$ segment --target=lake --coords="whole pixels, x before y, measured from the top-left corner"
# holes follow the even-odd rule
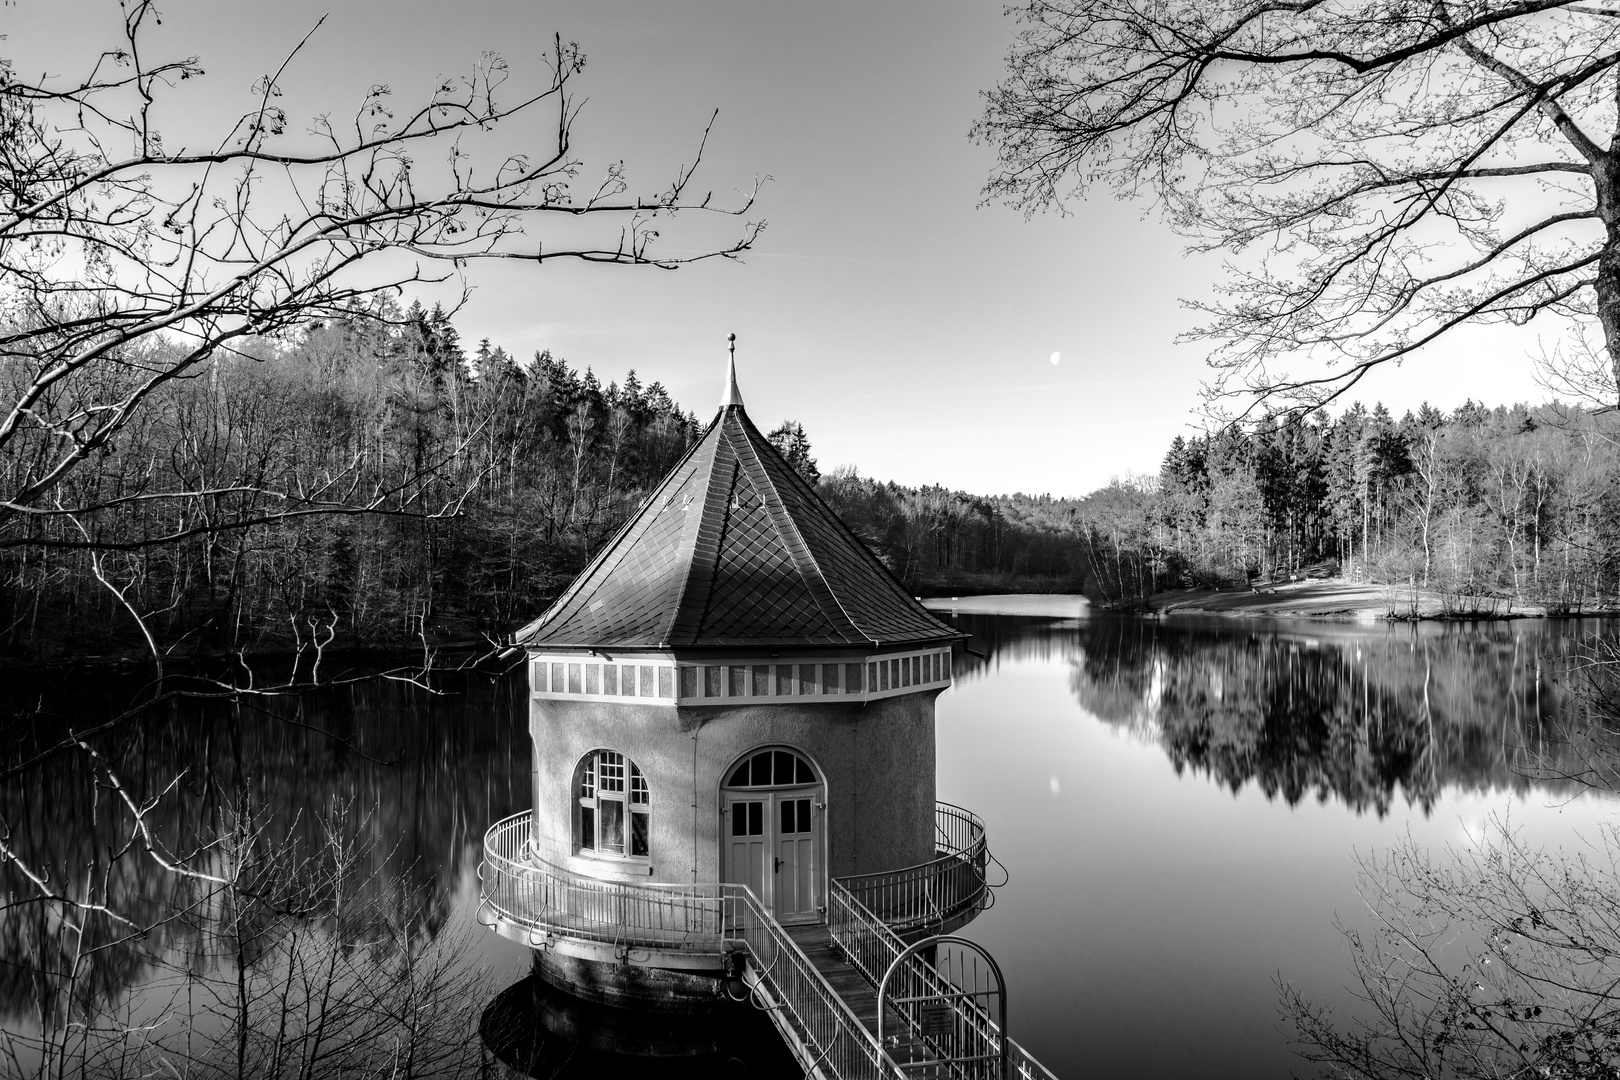
[[[1081,617],[1077,602],[1043,599],[999,615],[984,601],[951,617],[972,639],[957,654],[956,684],[938,702],[938,797],[977,812],[1009,880],[966,933],[990,948],[1008,977],[1011,1034],[1059,1075],[1280,1077],[1299,1067],[1278,1016],[1279,978],[1324,1003],[1350,1010],[1348,953],[1334,919],[1357,925],[1356,855],[1379,852],[1407,835],[1435,849],[1465,843],[1501,814],[1536,844],[1573,846],[1614,815],[1615,802],[1550,773],[1577,773],[1581,757],[1547,740],[1579,708],[1570,693],[1570,650],[1604,628],[1590,621],[1377,625]],[[519,677],[469,673],[443,677],[432,694],[408,683],[374,681],[240,704],[180,699],[84,738],[98,752],[58,751],[0,785],[0,810],[17,856],[56,882],[87,882],[121,911],[174,904],[172,875],[119,851],[131,828],[110,779],[155,805],[146,818],[171,849],[234,829],[263,849],[317,851],[339,834],[352,848],[358,907],[387,917],[329,920],[318,933],[386,967],[390,947],[428,954],[438,941],[460,979],[443,1061],[463,1071],[521,1058],[544,1076],[634,1072],[655,1054],[660,1074],[780,1076],[791,1069],[759,1015],[743,1010],[699,1026],[637,1024],[561,1001],[528,982],[526,951],[477,927],[478,861],[485,826],[530,804],[524,691]],[[233,986],[234,956],[210,955],[198,944],[230,920],[218,912],[165,921],[138,940],[112,943],[81,966],[69,996],[102,1015],[150,1024],[154,1043],[181,1030],[227,1032],[235,1017],[217,1003],[202,1020],[177,1021],[178,987]],[[101,675],[13,684],[5,708],[11,763],[72,733],[94,732],[142,690],[135,676]],[[0,1024],[24,1046],[39,1032],[40,983],[28,969],[62,962],[61,929],[40,904],[0,912]],[[242,961],[272,989],[292,984],[300,962],[269,919]],[[15,899],[30,888],[9,865],[4,886]]]
[[[1281,1077],[1300,1068],[1279,1021],[1277,979],[1350,1014],[1348,953],[1333,921],[1362,924],[1354,856],[1379,852],[1407,835],[1436,850],[1479,836],[1493,814],[1507,815],[1533,844],[1572,846],[1613,817],[1616,801],[1567,782],[1537,783],[1528,776],[1549,764],[1576,769],[1540,742],[1572,707],[1564,677],[1570,647],[1601,628],[1591,621],[1368,625],[1185,619],[1008,617],[964,614],[955,620],[989,662],[970,657],[939,706],[939,796],[979,812],[1011,880],[969,932],[993,952],[1008,974],[1012,1034],[1059,1075]]]

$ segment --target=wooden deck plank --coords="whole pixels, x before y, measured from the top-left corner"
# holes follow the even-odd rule
[[[784,926],[788,935],[816,968],[834,991],[847,1005],[871,1035],[877,1037],[878,1004],[876,991],[859,970],[848,962],[833,944],[828,926],[823,924]],[[907,1031],[906,1023],[895,1010],[890,1007],[885,1026],[887,1034],[891,1036]],[[890,1050],[901,1060],[906,1060],[907,1039],[898,1047],[891,1045]]]
[[[846,961],[842,952],[834,946],[827,925],[795,925],[780,927],[816,969],[831,989],[847,1006],[866,1031],[876,1040],[878,1011],[876,990],[858,969]],[[933,1053],[910,1034],[908,1026],[897,1011],[890,1007],[884,1030],[889,1039],[888,1052],[896,1062],[932,1061]],[[811,1057],[786,1014],[773,1011],[770,1016],[790,1049],[815,1080],[837,1080],[834,1074],[819,1065],[819,1057]],[[907,1072],[915,1080],[930,1080],[937,1072],[933,1067],[913,1068]]]

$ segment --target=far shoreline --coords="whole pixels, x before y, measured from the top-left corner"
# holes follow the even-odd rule
[[[1200,588],[1169,590],[1153,594],[1142,607],[1145,613],[1158,615],[1181,614],[1212,615],[1236,618],[1300,618],[1360,622],[1424,620],[1446,618],[1440,595],[1418,590],[1415,603],[1411,589],[1396,592],[1387,586],[1356,582],[1341,578],[1325,578],[1218,589]],[[1496,610],[1466,617],[1477,618],[1544,617],[1544,609],[1512,610],[1504,601],[1498,601]]]
[[[1195,588],[1160,591],[1140,602],[1120,603],[1100,602],[1075,593],[1027,593],[918,598],[928,608],[971,614],[997,614],[1076,618],[1092,613],[1133,614],[1144,617],[1193,616],[1238,619],[1297,619],[1361,623],[1414,621],[1435,622],[1470,622],[1557,617],[1586,618],[1614,617],[1620,612],[1607,608],[1550,615],[1544,606],[1512,603],[1503,597],[1454,597],[1449,605],[1440,592],[1355,582],[1340,578],[1276,582],[1249,587]]]

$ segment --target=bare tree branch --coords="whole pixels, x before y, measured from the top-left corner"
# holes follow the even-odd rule
[[[1210,318],[1189,337],[1213,343],[1210,408],[1223,417],[1281,406],[1304,411],[1334,399],[1376,367],[1411,355],[1462,324],[1523,323],[1541,315],[1602,327],[1612,372],[1606,398],[1620,401],[1620,167],[1614,158],[1620,31],[1609,8],[1564,2],[1490,2],[1416,10],[1387,4],[1348,9],[1322,4],[1236,0],[1194,5],[1178,0],[1034,0],[1017,11],[1022,24],[1003,83],[990,93],[973,136],[998,148],[999,162],[984,194],[1034,212],[1106,183],[1122,197],[1150,194],[1197,251],[1228,251],[1230,262],[1215,299],[1192,302]],[[1279,371],[1284,362],[1312,374]]]
[[[78,84],[27,83],[8,68],[0,79],[0,454],[27,465],[0,481],[0,522],[35,510],[91,457],[105,452],[165,385],[198,372],[223,348],[349,311],[356,303],[410,284],[447,281],[476,259],[563,260],[670,268],[748,251],[763,224],[747,221],[736,238],[693,255],[660,255],[654,222],[682,211],[743,218],[753,209],[754,193],[723,209],[690,191],[714,121],[705,130],[693,158],[661,192],[633,195],[618,164],[584,200],[572,192],[582,164],[572,151],[572,81],[584,67],[579,47],[555,40],[548,82],[506,104],[507,65],[491,54],[463,79],[442,81],[424,101],[396,116],[386,86],[371,89],[346,131],[324,116],[300,134],[278,104],[280,84],[319,22],[257,86],[254,105],[211,150],[168,149],[159,133],[158,112],[203,71],[195,58],[148,64],[142,46],[154,13],[144,2],[128,10],[123,47],[104,54]],[[555,142],[537,156],[511,155],[484,163],[467,144],[544,107],[555,112]],[[600,243],[572,230],[557,244],[526,235],[533,224],[555,218],[621,220]]]

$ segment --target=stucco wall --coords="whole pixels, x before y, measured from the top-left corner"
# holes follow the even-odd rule
[[[802,751],[820,769],[827,787],[827,864],[832,877],[902,868],[934,857],[935,744],[934,705],[937,689],[865,704],[837,703],[695,707],[653,706],[611,702],[533,700],[530,731],[534,741],[537,827],[560,852],[572,851],[572,781],[576,764],[588,751],[602,747],[625,753],[646,775],[651,795],[651,866],[575,855],[570,864],[599,876],[626,876],[642,881],[681,883],[719,881],[720,835],[719,790],[722,776],[740,758],[762,746],[785,745]]]

